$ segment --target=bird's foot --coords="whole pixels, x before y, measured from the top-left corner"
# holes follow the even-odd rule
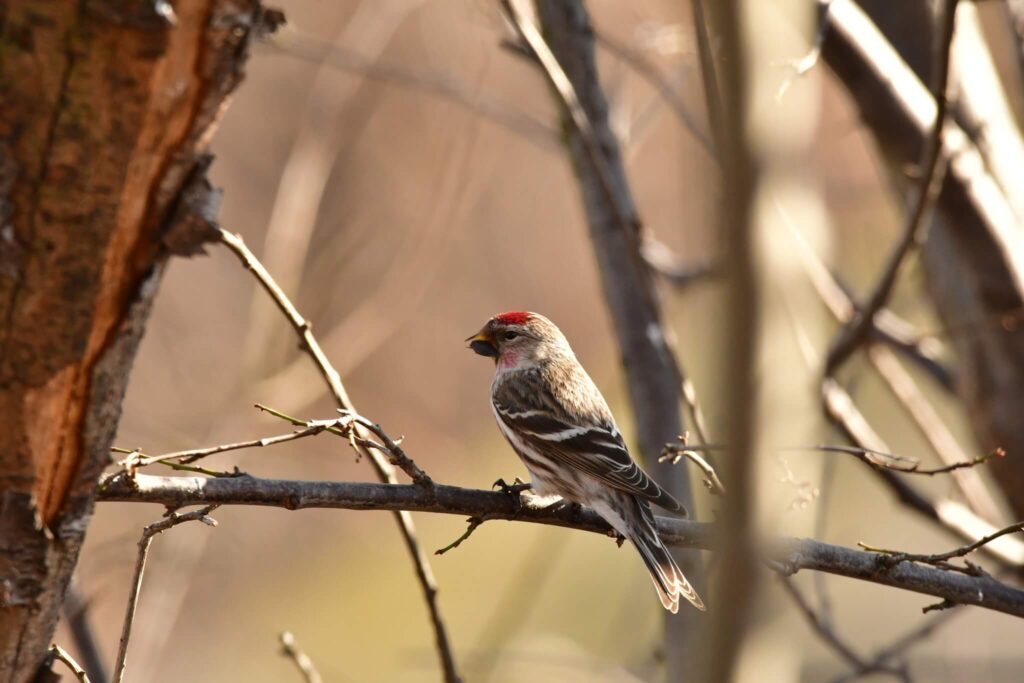
[[[524,491],[533,489],[533,484],[529,482],[524,482],[517,476],[511,485],[506,483],[504,479],[500,478],[492,484],[492,489],[499,488],[502,493],[518,497]]]

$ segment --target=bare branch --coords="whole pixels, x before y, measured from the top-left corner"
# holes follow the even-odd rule
[[[891,556],[891,561],[896,562],[908,561],[913,562],[920,562],[940,566],[945,566],[949,559],[965,557],[997,539],[1010,534],[1024,531],[1024,522],[1019,522],[1005,527],[974,542],[943,553],[931,554],[914,554],[898,551],[873,547],[863,543],[857,543],[861,547],[870,551]],[[968,571],[974,571],[969,564]]]
[[[129,464],[134,467],[144,467],[152,464],[175,460],[187,464],[212,455],[230,451],[251,448],[261,448],[319,434],[328,428],[324,425],[316,425],[287,434],[213,446],[204,448],[179,451],[155,456],[148,456],[137,450],[128,451],[120,448],[111,448],[113,452],[136,454],[138,457],[125,464]]]
[[[303,421],[257,402],[256,408],[297,425],[307,425],[307,429],[325,430],[348,439],[358,458],[365,449],[372,449],[386,455],[392,464],[398,466],[417,484],[428,488],[433,486],[433,481],[404,451],[399,444],[402,439],[396,441],[390,438],[379,425],[352,411],[339,409],[342,417],[333,420],[311,421]],[[384,443],[379,443],[358,434],[357,424],[376,435]]]
[[[216,521],[207,516],[220,505],[214,503],[197,510],[182,514],[171,512],[164,518],[145,527],[138,543],[138,553],[134,576],[127,604],[113,677],[114,683],[122,683],[126,665],[127,651],[142,584],[145,566],[152,540],[156,535],[177,525],[191,521],[200,521],[210,526],[216,526]],[[125,480],[130,480],[126,475]]]
[[[984,464],[993,458],[1005,456],[1005,452],[1000,448],[986,454],[967,460],[936,468],[920,468],[918,459],[855,446],[817,445],[812,447],[795,447],[786,450],[814,450],[850,454],[870,465],[909,474],[932,476],[975,467]]]
[[[711,494],[722,496],[726,495],[726,490],[712,465],[694,449],[687,444],[687,433],[679,436],[681,444],[666,444],[659,461],[671,461],[674,466],[684,457],[690,460],[700,468],[704,475],[704,484]]]
[[[854,651],[846,642],[842,640],[832,627],[821,618],[807,599],[796,586],[791,578],[783,576],[780,583],[792,599],[811,627],[823,641],[827,644],[860,675],[875,673],[883,673],[906,679],[903,669],[887,664],[887,660],[870,661],[863,658]]]
[[[417,91],[447,100],[476,113],[507,129],[542,149],[553,150],[558,146],[558,132],[543,122],[516,108],[514,104],[498,100],[478,92],[473,92],[464,84],[448,75],[414,71],[398,65],[381,63],[338,44],[324,41],[313,35],[287,26],[276,35],[269,43],[283,53],[305,61],[317,63],[322,62],[336,69],[356,74],[368,79]]]
[[[715,151],[711,141],[684,101],[678,94],[679,90],[659,71],[658,67],[637,50],[616,40],[603,31],[595,30],[594,33],[597,44],[606,48],[608,52],[624,62],[652,86],[675,113],[684,126],[714,161]]]
[[[898,638],[889,645],[878,650],[870,659],[866,660],[867,671],[856,669],[832,679],[831,683],[847,683],[858,678],[884,664],[902,655],[910,648],[928,637],[940,626],[948,620],[951,616],[962,613],[962,609],[955,611],[945,611],[931,618],[924,623]]]
[[[839,334],[826,359],[826,374],[831,375],[867,339],[877,313],[886,303],[897,279],[904,260],[911,250],[922,243],[927,226],[924,217],[940,191],[944,172],[937,172],[942,152],[943,132],[946,118],[950,55],[958,0],[944,0],[941,29],[935,51],[933,72],[938,80],[933,90],[937,108],[931,134],[927,142],[921,168],[920,183],[900,240],[891,254],[882,275],[870,297],[846,327]]]
[[[240,237],[218,228],[222,243],[230,249],[254,276],[259,284],[285,316],[299,337],[302,348],[309,354],[332,394],[338,408],[347,411],[356,411],[338,373],[328,359],[311,331],[311,326],[303,317]],[[411,516],[407,511],[399,510],[395,512],[398,525],[413,562],[415,571],[431,618],[439,658],[446,683],[459,683],[461,679],[458,673],[447,631],[437,600],[438,589],[428,560],[419,543]],[[368,457],[381,482],[397,483],[396,471],[379,450],[360,446],[357,451]]]
[[[90,680],[86,672],[74,659],[71,655],[58,645],[52,644],[48,654],[55,659],[60,661],[66,665],[74,674],[81,683],[90,683]]]
[[[664,243],[650,236],[646,236],[641,248],[642,256],[649,267],[660,276],[676,288],[681,290],[692,284],[704,282],[720,275],[720,269],[713,262],[701,262],[689,265],[682,263]]]
[[[613,536],[613,530],[592,510],[570,506],[534,506],[498,492],[437,485],[432,493],[420,486],[373,483],[274,480],[251,477],[229,478],[161,477],[139,474],[132,481],[121,472],[108,478],[99,497],[100,501],[145,502],[176,506],[217,504],[270,506],[294,510],[304,509],[397,510],[451,514],[467,517],[547,524]],[[769,543],[769,560],[788,574],[806,569],[844,576],[1024,617],[1024,590],[1000,582],[989,576],[971,576],[911,562],[893,564],[887,555],[846,548],[809,539],[778,538]],[[668,545],[715,550],[721,543],[717,525],[680,519],[657,518],[659,534]]]
[[[453,542],[435,551],[435,555],[442,555],[460,546],[479,526],[483,524],[484,520],[478,517],[470,517],[467,521],[468,525],[466,531],[462,534]]]
[[[300,649],[292,633],[285,631],[278,636],[282,647],[282,654],[292,660],[307,683],[323,683],[323,680],[312,661],[304,651]]]

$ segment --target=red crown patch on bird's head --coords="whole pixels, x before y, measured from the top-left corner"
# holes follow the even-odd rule
[[[522,311],[512,311],[499,314],[493,319],[497,322],[504,325],[522,325],[526,323],[532,315],[528,312]]]

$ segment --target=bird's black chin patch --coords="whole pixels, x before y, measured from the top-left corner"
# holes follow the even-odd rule
[[[491,344],[482,340],[474,340],[469,345],[472,350],[479,355],[490,357],[498,357],[498,350]]]

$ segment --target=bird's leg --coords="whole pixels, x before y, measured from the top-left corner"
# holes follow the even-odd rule
[[[530,482],[524,482],[518,477],[516,477],[513,484],[507,484],[503,478],[500,478],[492,484],[492,489],[496,488],[500,488],[501,492],[510,495],[518,497],[521,492],[533,489],[533,484]]]

